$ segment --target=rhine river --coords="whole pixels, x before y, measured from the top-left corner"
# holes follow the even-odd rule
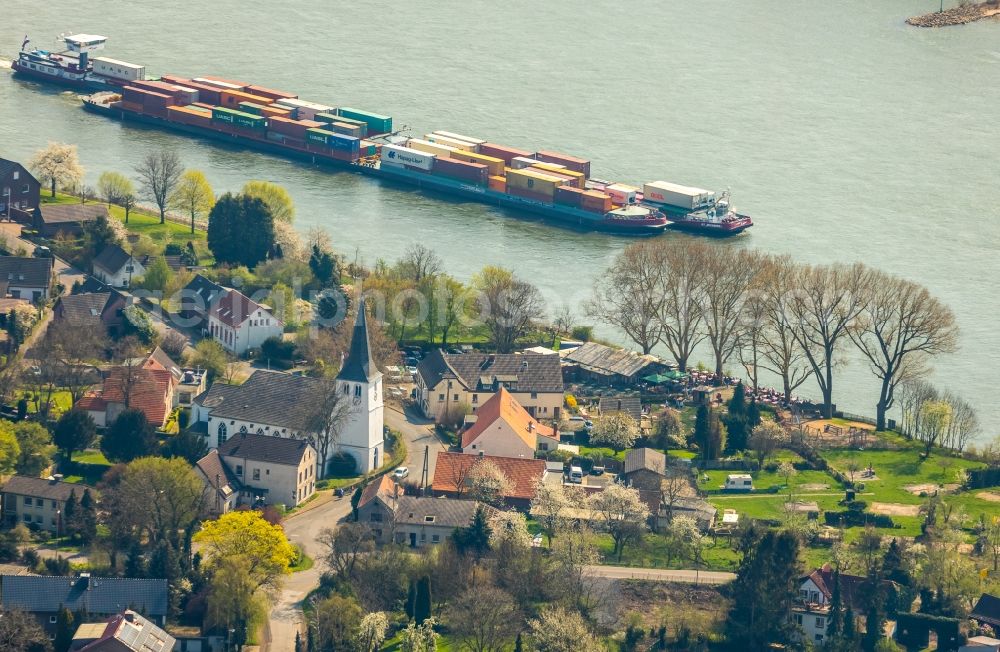
[[[924,284],[954,308],[962,330],[962,351],[937,361],[934,382],[973,401],[991,437],[1000,414],[994,381],[1000,372],[1000,301],[995,284],[1000,273],[1000,125],[1000,24],[987,22],[934,31],[907,27],[904,18],[938,8],[934,1],[792,3],[771,1],[713,3],[531,1],[402,3],[376,0],[363,3],[244,0],[186,3],[55,0],[5,11],[0,57],[13,59],[26,33],[37,47],[57,49],[54,37],[65,31],[97,33],[110,37],[105,55],[147,65],[148,74],[213,74],[297,92],[305,99],[384,112],[417,135],[440,128],[526,149],[553,149],[592,159],[594,176],[632,183],[662,179],[717,189],[731,188],[737,208],[754,216],[757,225],[745,235],[717,246],[748,246],[810,262],[863,261]],[[77,143],[89,182],[108,169],[129,172],[147,150],[174,147],[187,166],[204,170],[217,191],[235,190],[252,177],[284,184],[297,204],[299,228],[322,225],[342,254],[372,263],[378,256],[392,260],[414,241],[437,249],[450,273],[465,280],[486,263],[508,266],[540,287],[553,304],[565,300],[576,306],[627,239],[604,235],[575,233],[473,204],[445,202],[346,173],[336,174],[261,154],[233,150],[84,113],[74,95],[14,80],[0,72],[0,156],[24,160],[50,140]],[[877,392],[874,379],[859,359],[839,371],[834,393],[841,408],[872,415]],[[811,381],[799,392],[815,396]]]

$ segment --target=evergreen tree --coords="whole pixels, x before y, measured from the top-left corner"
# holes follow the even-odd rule
[[[55,638],[53,644],[54,652],[67,652],[72,642],[75,631],[73,614],[66,607],[61,606],[57,614],[56,629]]]
[[[414,606],[414,619],[417,624],[422,624],[431,617],[431,610],[432,606],[431,599],[431,585],[429,576],[424,575],[417,581]]]
[[[147,576],[145,561],[143,557],[143,553],[142,548],[138,542],[134,542],[129,550],[125,567],[124,572],[125,577],[132,578],[143,578]]]
[[[761,423],[761,414],[759,405],[754,398],[748,405],[745,412],[746,431],[749,433],[757,426]]]
[[[480,505],[475,512],[473,521],[467,528],[459,528],[454,531],[452,538],[457,550],[463,553],[472,553],[478,559],[489,550],[489,540],[491,532],[487,520],[484,508]]]
[[[296,633],[294,643],[294,652],[304,652],[302,645],[301,634],[298,630]]]
[[[897,539],[893,538],[888,547],[884,556],[883,565],[883,573],[886,578],[902,586],[909,586],[912,582],[906,565],[904,556],[905,554]]]
[[[884,591],[881,585],[880,578],[874,577],[869,580],[866,593],[870,601],[866,613],[866,631],[862,641],[862,647],[867,652],[874,652],[878,643],[884,636],[885,617],[884,608]]]
[[[77,537],[78,517],[77,513],[79,509],[75,490],[74,488],[66,502],[61,517],[61,534],[76,539]]]
[[[100,448],[108,460],[115,462],[129,462],[137,458],[151,455],[156,452],[158,444],[153,427],[149,424],[145,415],[141,410],[133,409],[126,409],[120,413],[101,438]]]
[[[700,447],[704,441],[708,440],[708,435],[711,413],[709,406],[702,403],[697,409],[695,423],[692,438],[693,442]]]
[[[827,636],[834,639],[844,632],[844,610],[842,601],[841,590],[840,575],[839,570],[834,573],[829,615],[829,621],[827,629]]]
[[[416,582],[410,577],[408,584],[407,597],[404,608],[405,613],[410,620],[414,619],[414,612],[416,600]]]
[[[317,244],[313,244],[312,250],[309,261],[309,266],[315,277],[320,283],[325,285],[330,283],[335,277],[337,272],[335,259],[329,252],[323,251]]]
[[[856,641],[856,626],[855,615],[851,609],[846,609],[845,613],[844,630],[843,637],[845,641],[852,642]]]
[[[745,416],[746,403],[745,398],[745,389],[742,382],[738,382],[735,387],[733,395],[728,404],[728,413],[730,417],[736,417],[741,418]]]
[[[515,642],[514,648],[514,652],[523,652],[523,647],[522,634],[519,632],[516,637]]]
[[[70,461],[73,452],[84,449],[92,444],[96,436],[96,426],[91,416],[86,411],[73,409],[66,412],[60,417],[53,430],[53,441],[62,453],[65,461]]]
[[[218,262],[245,266],[251,269],[266,258],[273,245],[275,236],[273,215],[265,203],[256,197],[227,193],[220,198],[209,214],[207,239],[209,248]]]

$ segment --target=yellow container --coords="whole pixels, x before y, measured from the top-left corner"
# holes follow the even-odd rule
[[[554,177],[534,170],[526,169],[520,170],[509,170],[507,173],[507,185],[511,188],[517,188],[537,193],[553,196],[557,187],[565,183],[564,179]]]
[[[419,151],[435,155],[439,157],[450,158],[455,158],[451,155],[459,150],[453,147],[415,138],[411,138],[407,143],[407,147]]]
[[[504,173],[505,161],[502,159],[466,151],[457,150],[448,155],[453,159],[486,165],[491,176],[502,176]]]
[[[577,188],[583,189],[586,181],[586,177],[583,173],[564,168],[551,168],[546,164],[536,164],[526,169],[533,169],[542,172],[551,171],[556,175],[560,175],[571,178],[573,182],[567,182],[567,184]]]
[[[500,192],[506,192],[506,178],[503,176],[489,176],[489,180],[488,182],[490,190],[494,190]]]

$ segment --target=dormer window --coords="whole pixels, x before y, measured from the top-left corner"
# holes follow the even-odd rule
[[[435,520],[435,516],[425,516],[424,518],[424,522],[429,523],[433,523]]]

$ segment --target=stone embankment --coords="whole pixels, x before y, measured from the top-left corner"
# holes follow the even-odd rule
[[[1000,0],[988,0],[987,2],[963,4],[940,12],[935,12],[907,19],[907,24],[919,27],[942,27],[960,25],[969,23],[988,18],[994,18],[1000,16]]]

